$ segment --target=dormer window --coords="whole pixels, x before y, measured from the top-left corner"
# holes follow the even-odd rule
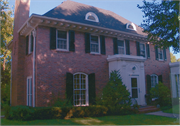
[[[99,22],[99,20],[96,14],[92,12],[88,12],[85,17],[85,20],[96,22]]]
[[[127,23],[126,25],[126,29],[133,30],[137,31],[136,30],[136,27],[134,23]]]

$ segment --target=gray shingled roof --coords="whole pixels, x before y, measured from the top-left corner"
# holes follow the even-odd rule
[[[137,31],[130,30],[126,29],[126,24],[130,22],[126,19],[118,15],[113,12],[95,7],[87,5],[72,1],[64,1],[63,3],[41,16],[44,16],[54,18],[63,19],[76,22],[93,25],[102,27],[107,28],[118,30],[131,33],[143,35],[147,35],[146,34],[142,32],[142,28],[140,28],[137,24],[136,27]],[[88,12],[92,12],[96,14],[98,16],[99,20],[99,22],[93,22],[85,20],[85,16]]]

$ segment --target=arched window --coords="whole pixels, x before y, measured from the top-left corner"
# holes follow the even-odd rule
[[[126,25],[126,29],[135,30],[136,32],[136,27],[134,23],[130,22],[132,23],[127,23]]]
[[[75,75],[74,73],[73,80],[73,96],[74,106],[85,106],[89,105],[88,92],[88,75],[87,75],[83,73],[76,73]]]
[[[88,12],[85,17],[85,20],[96,22],[99,22],[99,20],[96,14],[92,12]]]
[[[156,84],[158,84],[158,76],[156,74],[152,74],[151,77],[151,87],[155,87]]]

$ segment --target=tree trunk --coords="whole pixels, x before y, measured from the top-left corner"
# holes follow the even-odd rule
[[[3,67],[3,72],[5,70],[6,62],[6,58],[4,56]]]

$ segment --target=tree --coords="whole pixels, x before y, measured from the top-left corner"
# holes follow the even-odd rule
[[[13,37],[13,20],[12,16],[13,12],[12,11],[9,7],[8,5],[8,1],[6,0],[0,0],[0,5],[1,3],[0,10],[0,21],[1,33],[0,31],[1,37],[0,35],[1,43],[1,52],[0,56],[1,60],[1,69],[2,67],[1,76],[1,104],[3,108],[4,104],[9,104],[10,100],[10,82],[11,64],[11,52],[7,47],[9,42],[12,41]]]
[[[179,59],[178,57],[177,62],[180,62],[180,58]]]
[[[3,70],[7,69],[6,68],[6,66],[8,63],[10,68],[11,56],[11,52],[7,47],[8,43],[13,39],[13,20],[12,16],[13,12],[12,11],[8,5],[8,1],[6,0],[0,0],[0,4],[1,4],[0,8],[1,12],[0,10],[1,28],[1,53],[0,58],[1,56],[1,61],[3,64]]]
[[[170,56],[171,60],[172,63],[177,61],[175,55],[174,57],[173,53],[170,52]]]
[[[121,104],[122,105],[129,105],[130,107],[131,102],[130,98],[130,94],[128,90],[126,90],[126,86],[122,83],[121,77],[119,71],[114,70],[114,71],[111,72],[109,81],[108,83],[103,89],[102,101],[103,105],[108,106],[112,106],[110,107],[114,106],[115,107]]]
[[[148,39],[151,43],[152,42],[160,47],[164,47],[166,48],[172,46],[175,53],[180,51],[179,48],[179,21],[180,17],[178,17],[179,13],[179,1],[169,0],[162,0],[162,2],[160,3],[156,2],[156,0],[155,0],[152,2],[147,2],[144,0],[142,6],[138,5],[136,6],[144,12],[143,21],[143,22],[141,25],[142,28],[143,26],[144,32],[148,34]]]

